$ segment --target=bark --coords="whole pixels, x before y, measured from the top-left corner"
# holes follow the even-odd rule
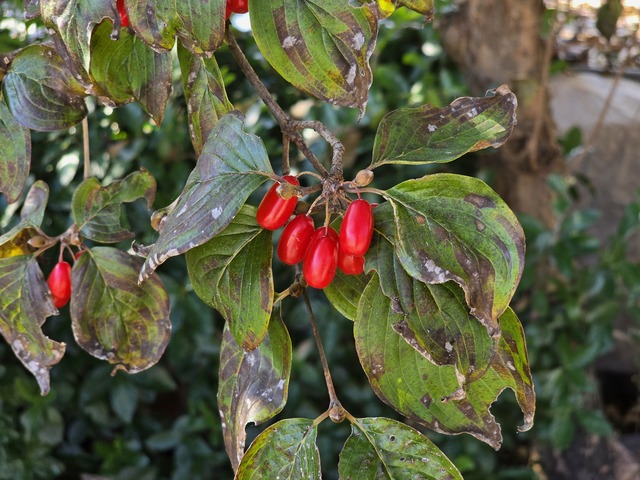
[[[495,167],[496,190],[515,211],[532,215],[548,225],[553,224],[552,203],[552,194],[547,186],[546,178],[549,173],[563,171],[564,161],[557,141],[555,128],[550,109],[546,81],[548,69],[546,43],[541,38],[541,25],[544,9],[543,0],[466,0],[460,4],[458,9],[442,18],[438,26],[445,50],[461,68],[467,78],[468,84],[475,95],[482,95],[489,89],[506,83],[516,94],[519,104],[517,112],[518,123],[511,138],[496,152],[494,161]]]

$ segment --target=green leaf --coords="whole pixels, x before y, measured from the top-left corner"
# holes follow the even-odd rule
[[[352,431],[341,452],[338,468],[341,479],[348,480],[416,479],[433,480],[462,480],[462,476],[454,465],[428,438],[409,426],[388,418],[360,418],[351,424]]]
[[[120,379],[109,391],[109,398],[111,407],[118,417],[126,424],[130,424],[133,420],[138,403],[138,392],[136,388],[131,382]]]
[[[72,271],[71,319],[74,336],[78,344],[91,355],[117,365],[115,369],[135,373],[153,366],[161,357],[170,339],[171,328],[168,295],[159,276],[155,276],[143,285],[138,287],[137,280],[142,260],[116,249],[107,247],[94,247],[84,253],[74,265]]]
[[[272,311],[274,294],[273,276],[271,267],[273,252],[272,236],[271,232],[262,228],[256,221],[256,207],[245,205],[226,228],[206,243],[187,252],[186,257],[188,272],[195,291],[202,300],[219,311],[224,316],[235,339],[244,350],[253,350],[259,346],[267,331]]]
[[[20,51],[12,61],[2,83],[3,95],[12,114],[21,125],[34,130],[43,131],[53,131],[68,128],[80,122],[88,114],[84,100],[84,88],[70,75],[65,63],[52,47],[35,44],[27,47]]]
[[[357,306],[360,298],[364,289],[370,280],[369,276],[363,274],[359,275],[347,275],[343,273],[338,269],[334,278],[330,285],[323,290],[327,298],[338,311],[349,320],[353,320],[356,316]]]
[[[79,228],[82,235],[91,240],[104,243],[115,243],[133,237],[133,233],[124,228],[121,222],[121,212],[122,204],[132,202],[140,198],[145,198],[149,207],[152,205],[156,190],[156,182],[152,175],[146,170],[141,170],[130,174],[123,180],[113,182],[106,187],[102,187],[97,179],[92,177],[82,182],[73,194],[72,203],[72,211],[74,222]]]
[[[257,44],[266,59],[280,75],[297,88],[320,99],[337,105],[358,108],[363,112],[367,102],[368,91],[372,81],[372,74],[368,62],[375,46],[377,35],[377,7],[366,5],[357,8],[342,0],[249,0],[249,7],[252,29]]]
[[[320,462],[319,452],[316,445],[317,427],[313,420],[300,418],[291,418],[280,421],[263,431],[253,442],[243,458],[234,480],[245,480],[262,478],[269,479],[321,479]]]
[[[49,195],[49,190],[47,185],[41,181],[37,181],[30,187],[21,210],[20,222],[9,231],[0,236],[0,258],[5,258],[13,256],[32,253],[32,249],[27,242],[35,236],[40,236],[44,235],[39,228],[43,219]]]
[[[90,42],[94,27],[107,18],[112,22],[104,22],[111,34],[114,22],[120,23],[119,16],[115,8],[116,2],[97,0],[40,0],[41,17],[46,26],[55,32],[64,45],[67,54],[70,60],[77,68],[78,72],[89,71],[90,55]]]
[[[158,240],[152,247],[140,273],[140,281],[144,281],[161,264],[168,258],[181,254],[206,242],[222,231],[235,216],[250,194],[268,178],[256,172],[272,172],[271,164],[262,141],[256,136],[243,131],[243,115],[235,111],[222,117],[211,132],[196,166],[192,172],[173,210],[163,219]]]
[[[383,293],[377,273],[364,291],[358,307],[358,314],[354,323],[354,334],[358,356],[371,385],[375,392],[382,400],[400,413],[438,432],[451,434],[468,433],[498,449],[502,441],[501,429],[488,409],[505,388],[512,388],[525,418],[524,424],[519,430],[523,431],[532,427],[535,408],[535,398],[522,328],[513,312],[509,309],[500,318],[501,336],[496,354],[490,366],[483,376],[461,386],[453,366],[436,366],[425,358],[400,337],[393,329],[394,314],[391,300]]]
[[[112,102],[120,105],[136,99],[157,125],[161,123],[171,90],[171,79],[172,71],[170,52],[156,53],[128,29],[123,29],[116,41],[111,36],[112,26],[108,21],[96,27],[91,40],[91,54],[90,73],[94,82],[98,85],[102,95],[106,95]]]
[[[243,458],[246,436],[245,427],[250,423],[257,425],[271,418],[281,411],[287,400],[288,385],[291,370],[292,348],[288,332],[279,315],[274,315],[270,323],[268,333],[258,348],[247,353],[234,339],[227,325],[222,338],[217,399],[224,436],[225,446],[235,472]]]
[[[19,199],[25,186],[29,174],[31,158],[31,137],[29,129],[24,127],[13,117],[4,100],[0,97],[0,193],[4,193],[9,203],[14,203]]]
[[[139,37],[150,46],[156,50],[172,50],[176,35],[185,47],[194,54],[210,56],[219,48],[223,41],[225,28],[225,0],[211,0],[204,2],[187,2],[172,0],[140,0],[127,4],[127,10],[131,26]]]
[[[393,206],[396,223],[395,249],[402,266],[413,278],[429,284],[438,284],[453,280],[464,289],[467,303],[471,308],[471,313],[480,320],[492,336],[498,332],[497,319],[508,306],[521,276],[524,263],[525,240],[523,231],[516,217],[503,200],[487,185],[475,178],[451,174],[434,174],[419,179],[406,181],[387,191],[385,196]]]
[[[59,362],[64,354],[66,345],[52,340],[43,334],[41,328],[47,317],[58,314],[43,274],[35,256],[20,255],[7,258],[0,258],[0,332],[22,363],[36,378],[42,395],[49,393],[50,383],[49,369]]]
[[[465,97],[459,98],[446,108],[440,109],[428,104],[417,108],[400,109],[389,113],[380,122],[374,142],[373,157],[370,169],[386,164],[425,164],[450,162],[467,153],[490,147],[499,147],[509,138],[516,123],[515,113],[517,102],[515,95],[504,85],[488,92],[487,97]]]
[[[192,142],[197,155],[200,154],[211,130],[223,115],[233,110],[233,106],[228,100],[221,71],[214,57],[206,58],[193,55],[187,50],[179,45],[177,50],[180,63],[182,81],[187,104],[189,119],[189,126]]]

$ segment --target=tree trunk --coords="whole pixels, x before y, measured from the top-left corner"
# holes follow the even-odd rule
[[[495,170],[496,190],[515,211],[532,215],[548,225],[553,224],[552,195],[545,180],[549,173],[563,171],[564,161],[557,141],[555,127],[550,110],[546,82],[548,68],[547,53],[541,37],[541,25],[544,9],[543,0],[465,0],[457,10],[442,18],[439,28],[445,50],[461,68],[474,95],[483,95],[487,90],[506,83],[518,97],[517,125],[512,136],[496,154]]]

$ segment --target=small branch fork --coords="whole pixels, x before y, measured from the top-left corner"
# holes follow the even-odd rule
[[[257,75],[239,46],[229,27],[227,29],[225,39],[235,60],[246,78],[250,82],[260,99],[264,102],[268,109],[279,125],[284,137],[283,170],[288,169],[288,143],[287,139],[294,143],[302,153],[306,157],[323,179],[332,177],[342,181],[342,157],[344,153],[344,147],[338,138],[323,124],[317,121],[311,121],[295,120],[288,116],[275,100]],[[330,171],[328,171],[307,145],[300,131],[308,128],[314,130],[332,147],[333,153]]]

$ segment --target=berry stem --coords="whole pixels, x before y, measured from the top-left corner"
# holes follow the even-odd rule
[[[338,423],[344,419],[343,411],[344,411],[338,398],[334,387],[328,364],[319,332],[317,324],[306,289],[303,292],[303,297],[316,343],[325,378],[330,400],[329,407],[330,417],[334,422]]]

